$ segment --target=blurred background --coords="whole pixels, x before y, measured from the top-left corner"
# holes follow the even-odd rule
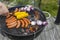
[[[21,5],[32,5],[41,9],[41,10],[49,12],[54,18],[57,14],[58,8],[58,0],[0,0],[1,2],[5,3],[6,6],[11,7]],[[47,13],[46,16],[48,16]]]

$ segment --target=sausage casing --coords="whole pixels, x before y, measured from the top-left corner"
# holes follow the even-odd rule
[[[21,24],[19,19],[18,21],[17,19],[17,24],[16,28],[19,28]]]
[[[25,28],[29,27],[28,26],[28,23],[24,18],[23,20],[25,24]]]
[[[7,24],[15,22],[17,19],[14,17],[10,18],[12,19],[6,19],[6,23],[9,23]]]
[[[8,28],[14,28],[17,24],[16,22],[15,24],[8,26]]]
[[[30,20],[26,18],[23,19],[25,20],[30,24],[31,24]]]
[[[22,26],[24,29],[25,24],[23,20],[20,20]]]

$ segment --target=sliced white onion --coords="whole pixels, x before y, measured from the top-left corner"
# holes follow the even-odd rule
[[[24,7],[22,7],[21,10],[24,10]]]
[[[44,23],[43,21],[43,25],[46,25],[47,24],[46,20]]]
[[[34,8],[30,8],[33,10],[34,10]]]
[[[37,25],[42,25],[42,21],[38,20],[37,21]]]
[[[30,8],[27,8],[27,11],[30,11]]]
[[[24,7],[24,10],[27,10],[28,7]]]
[[[32,25],[36,25],[36,21],[32,21],[31,24]]]

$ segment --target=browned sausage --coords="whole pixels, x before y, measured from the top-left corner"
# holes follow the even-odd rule
[[[18,12],[19,10],[17,7],[14,12]]]
[[[28,23],[24,18],[23,20],[25,24],[25,28],[28,28]]]
[[[30,24],[31,24],[30,20],[26,18],[23,19],[25,20]]]
[[[14,24],[13,24],[7,27],[9,28],[13,28],[18,24],[16,23]]]
[[[5,17],[8,18],[10,17],[10,14],[9,14]]]
[[[7,18],[6,23],[8,23],[8,24],[16,21],[17,19],[14,17],[12,17],[9,21]]]
[[[10,20],[7,22],[5,22],[9,24],[15,22],[16,20],[17,19],[12,20],[14,19]]]
[[[17,24],[16,28],[19,28],[21,24],[19,19],[18,21],[17,19]]]
[[[13,18],[13,16],[11,16],[11,17],[6,19],[6,23],[7,22]]]
[[[16,20],[15,22],[9,23],[7,23],[7,26],[13,25],[13,24],[17,23]]]
[[[12,14],[13,13],[8,13],[6,17],[7,18],[9,18]]]
[[[24,29],[25,24],[23,20],[20,20],[22,26]]]

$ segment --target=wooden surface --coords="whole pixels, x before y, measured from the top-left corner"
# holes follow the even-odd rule
[[[54,18],[49,18],[51,19],[47,20],[49,24],[46,26],[44,30],[41,34],[42,35],[38,35],[40,36],[35,39],[36,40],[60,40],[60,25],[55,25],[54,22]]]
[[[33,40],[60,40],[60,25],[55,25],[54,22],[55,19],[52,17],[47,20],[48,22],[48,24],[40,35],[36,38]],[[0,33],[0,40],[11,40],[6,37],[3,37]]]

